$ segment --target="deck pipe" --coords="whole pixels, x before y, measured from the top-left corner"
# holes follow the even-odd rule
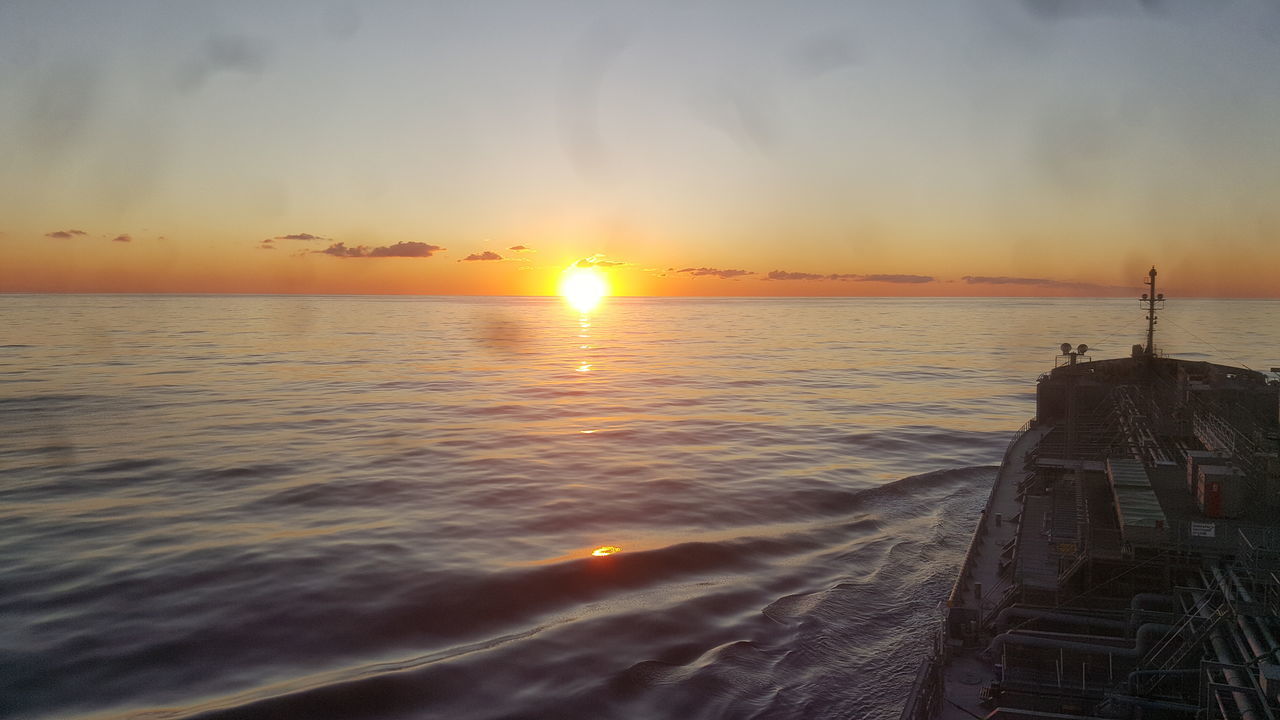
[[[1238,664],[1239,660],[1232,651],[1225,632],[1220,627],[1213,630],[1209,637],[1210,643],[1219,662],[1226,664]],[[1250,694],[1242,690],[1230,692],[1242,719],[1243,720],[1263,720],[1263,716],[1258,710]],[[1229,684],[1243,688],[1250,687],[1248,682],[1236,668],[1224,667],[1222,671]],[[1198,614],[1207,619],[1212,615],[1207,602],[1202,602],[1199,596],[1207,591],[1193,591],[1196,602]],[[1210,587],[1206,576],[1201,572],[1206,588]],[[1217,702],[1223,702],[1220,697]]]
[[[1177,611],[1178,605],[1176,596],[1160,593],[1138,593],[1132,597],[1129,609],[1129,634],[1132,635],[1134,629],[1144,622],[1175,622],[1181,618],[1182,614]]]
[[[1231,691],[1242,720],[1263,720],[1263,715],[1258,711],[1252,698],[1246,691]],[[1236,663],[1237,661],[1232,654],[1224,633],[1220,630],[1215,630],[1210,636],[1211,643],[1221,663]],[[1230,684],[1241,687],[1248,687],[1247,683],[1241,674],[1233,668],[1223,668],[1223,672]]]
[[[1268,618],[1264,617],[1254,616],[1253,619],[1264,638],[1266,642],[1267,647],[1273,651],[1280,646],[1269,627]],[[1252,604],[1256,602],[1251,594],[1245,587],[1233,568],[1227,568],[1226,572],[1232,581],[1239,595],[1246,602]]]
[[[1146,623],[1138,628],[1133,646],[1129,647],[1090,643],[1033,635],[1022,634],[1015,631],[1007,631],[996,636],[985,651],[989,657],[998,657],[1006,643],[1041,648],[1067,650],[1098,654],[1109,654],[1129,658],[1139,658],[1145,655],[1153,645],[1170,633],[1176,631],[1175,626],[1158,623]]]
[[[1237,614],[1236,618],[1237,624],[1255,658],[1267,655],[1275,649],[1275,645],[1268,645],[1255,631],[1252,624],[1246,616]],[[1234,595],[1232,585],[1218,567],[1214,566],[1211,569],[1215,579],[1224,596],[1229,599]]]
[[[1138,593],[1133,596],[1130,605],[1130,610],[1136,612],[1142,610],[1153,610],[1163,612],[1173,612],[1176,607],[1176,599],[1173,595],[1160,593]],[[1156,605],[1161,606],[1158,608],[1144,607],[1148,605]]]
[[[1126,684],[1127,689],[1130,695],[1136,695],[1137,691],[1137,683],[1140,678],[1147,677],[1159,677],[1176,676],[1187,677],[1194,676],[1198,677],[1201,671],[1201,668],[1177,668],[1173,669],[1158,669],[1136,670],[1130,672],[1127,677]]]
[[[1084,626],[1091,626],[1116,630],[1123,632],[1129,628],[1126,621],[1103,618],[1097,618],[1060,612],[1021,605],[1013,605],[1000,611],[995,618],[994,624],[996,628],[1001,629],[1011,624],[1013,618],[1018,617],[1036,620],[1045,620],[1067,625]]]

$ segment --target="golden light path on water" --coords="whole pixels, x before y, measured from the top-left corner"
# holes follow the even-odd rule
[[[582,268],[575,265],[566,270],[560,286],[560,294],[572,308],[580,313],[577,338],[581,341],[577,349],[588,351],[592,349],[590,342],[591,313],[599,308],[602,299],[609,294],[608,285],[601,273],[593,267]],[[605,545],[594,548],[589,554],[594,557],[606,557],[621,552],[622,548],[615,545]],[[574,369],[578,373],[590,373],[594,364],[588,360],[583,358]],[[594,429],[579,430],[579,434],[593,434],[598,431]]]

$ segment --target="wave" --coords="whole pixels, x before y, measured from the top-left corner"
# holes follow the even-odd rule
[[[943,469],[848,493],[848,513],[802,525],[789,532],[674,544],[649,550],[492,572],[435,572],[412,578],[394,570],[367,578],[370,586],[351,597],[318,596],[264,613],[219,637],[203,634],[188,651],[222,663],[235,663],[236,647],[248,638],[272,648],[276,664],[263,665],[258,688],[196,705],[132,711],[128,717],[221,719],[290,717],[329,718],[447,717],[456,720],[535,717],[596,718],[648,716],[713,717],[836,717],[816,710],[814,690],[800,691],[806,682],[835,682],[826,677],[833,669],[868,666],[879,655],[908,666],[914,659],[899,630],[930,607],[929,587],[940,597],[960,547],[940,548],[932,540],[933,525],[912,519],[924,506],[937,514],[978,502],[993,467]],[[320,648],[342,649],[349,660],[436,647],[431,653],[371,664],[355,663],[310,676],[287,671]],[[158,645],[113,660],[125,667],[144,665]],[[818,692],[832,708],[856,705],[846,694],[828,698]],[[270,571],[267,557],[245,569],[246,577]]]

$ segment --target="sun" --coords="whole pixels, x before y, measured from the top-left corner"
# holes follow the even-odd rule
[[[559,288],[560,295],[574,308],[580,312],[586,313],[595,309],[603,298],[609,294],[608,284],[602,274],[594,268],[586,268],[574,266],[565,272]]]

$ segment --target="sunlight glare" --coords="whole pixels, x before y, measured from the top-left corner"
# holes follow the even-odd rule
[[[560,293],[571,306],[580,312],[585,313],[592,311],[597,307],[603,297],[608,296],[608,286],[602,274],[594,268],[586,268],[572,267],[566,274],[560,285]]]
[[[615,554],[621,551],[621,548],[616,546],[602,546],[592,551],[591,556],[605,556]]]

